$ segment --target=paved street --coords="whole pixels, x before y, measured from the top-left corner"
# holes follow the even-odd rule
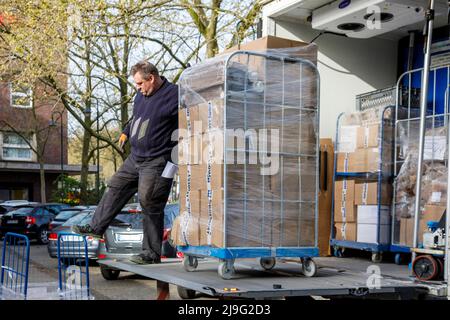
[[[124,300],[152,300],[156,298],[156,281],[129,273],[125,272],[121,273],[118,280],[112,281],[105,280],[100,273],[100,269],[97,263],[94,262],[90,264],[90,282],[91,292],[96,300],[113,300],[117,299]],[[28,297],[31,299],[53,299],[58,286],[58,275],[57,260],[49,257],[46,246],[37,244],[32,242],[30,246],[29,292]],[[180,300],[178,295],[176,286],[170,285],[170,299]],[[0,241],[1,249],[4,242]]]

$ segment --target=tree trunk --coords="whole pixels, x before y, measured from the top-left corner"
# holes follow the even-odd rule
[[[47,202],[46,197],[46,185],[45,176],[44,163],[43,159],[39,159],[39,163],[40,179],[40,183],[41,201],[42,203],[46,203]]]
[[[84,132],[81,159],[81,165],[80,188],[80,197],[81,203],[86,204],[88,197],[88,186],[89,164],[90,161],[89,156],[89,150],[91,138],[91,134],[86,130]],[[91,122],[90,118],[86,117],[86,124]]]

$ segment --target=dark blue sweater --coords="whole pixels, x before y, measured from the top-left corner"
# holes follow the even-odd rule
[[[131,153],[138,158],[152,158],[170,154],[173,148],[177,143],[177,136],[173,142],[171,138],[173,132],[178,128],[178,86],[171,83],[162,77],[163,83],[159,89],[150,96],[145,96],[138,92],[134,100],[133,115],[132,119],[124,129],[123,133],[126,134],[131,145]]]

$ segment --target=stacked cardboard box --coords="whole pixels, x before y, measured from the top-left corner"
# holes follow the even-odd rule
[[[366,243],[390,244],[391,228],[391,223],[390,206],[381,206],[379,210],[378,205],[359,205],[357,210],[358,214],[357,235],[357,242]]]
[[[176,219],[171,236],[177,245],[208,245],[221,247],[313,246],[315,241],[315,220],[317,181],[317,116],[316,77],[309,68],[304,68],[297,63],[281,63],[275,59],[266,60],[260,56],[242,55],[234,55],[227,64],[227,56],[216,58],[202,65],[188,69],[180,80],[179,143],[178,147],[180,186],[180,216]],[[267,49],[271,45],[277,47],[289,41],[288,47],[306,46],[305,44],[269,37],[264,40],[258,39],[249,50]],[[306,54],[316,56],[315,46],[306,48]],[[282,83],[295,86],[295,90],[282,85]],[[301,55],[302,50],[295,48],[293,52]],[[227,75],[227,93],[223,84]],[[279,134],[269,135],[275,131]]]
[[[367,172],[377,172],[381,171],[385,173],[392,173],[393,131],[391,126],[386,123],[381,131],[381,123],[373,123],[364,125],[344,125],[339,128],[339,142],[337,152],[337,172],[350,172],[354,173]]]
[[[356,208],[354,202],[355,180],[342,179],[335,182],[334,214],[334,219],[336,231],[336,239],[341,240],[356,241]]]
[[[423,240],[423,234],[428,231],[427,223],[430,221],[435,221],[439,222],[446,210],[446,206],[440,205],[432,205],[426,204],[420,214],[419,220],[418,237],[418,242],[420,246]],[[408,218],[401,218],[399,224],[399,244],[411,247],[413,246],[414,232],[414,217]]]
[[[378,227],[377,216],[378,218],[378,181],[374,180],[356,179],[342,179],[335,181],[334,208],[334,221],[336,225],[337,235],[336,239],[363,242],[367,242],[361,240],[374,240],[372,231]],[[392,196],[392,188],[389,183],[383,182],[380,189],[380,200],[382,215],[381,223],[383,238],[387,232],[387,227],[386,219],[390,219],[390,207]],[[345,235],[343,230],[349,230],[352,232]]]

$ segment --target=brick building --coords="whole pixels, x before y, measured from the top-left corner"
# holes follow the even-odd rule
[[[48,201],[55,187],[54,182],[63,169],[65,174],[74,175],[80,174],[81,165],[67,165],[67,113],[60,102],[55,99],[49,98],[46,88],[38,88],[33,90],[21,87],[12,83],[0,83],[0,200],[21,199],[33,201],[40,201],[41,197],[40,170],[40,165],[37,154],[33,150],[41,150],[42,158],[45,172],[46,190],[46,197]],[[62,154],[62,169],[61,166],[61,141],[63,145]],[[96,167],[92,166],[89,171],[95,173]],[[61,119],[63,124],[61,135]],[[25,140],[29,141],[33,149]]]

